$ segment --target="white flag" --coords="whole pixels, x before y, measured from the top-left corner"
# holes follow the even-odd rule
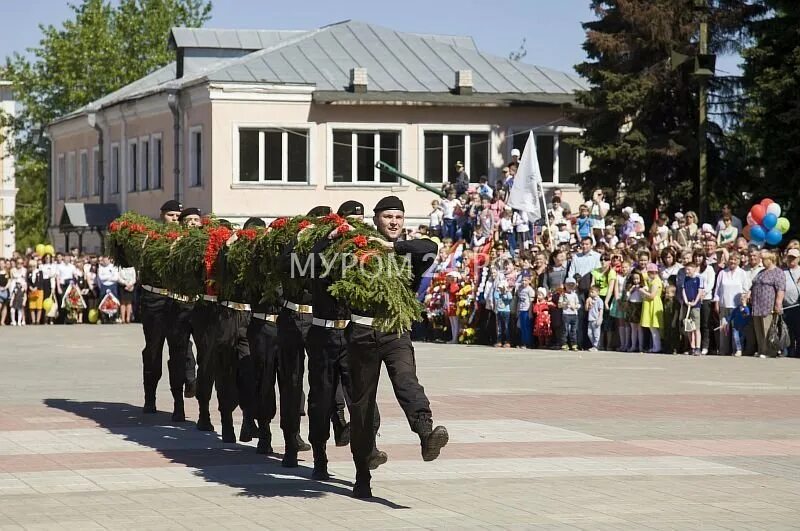
[[[540,188],[542,181],[534,137],[531,131],[519,163],[518,169],[515,175],[513,184],[506,204],[513,208],[527,213],[530,221],[534,222],[541,219]]]

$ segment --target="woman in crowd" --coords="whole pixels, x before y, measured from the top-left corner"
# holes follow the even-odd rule
[[[767,339],[767,334],[770,328],[774,316],[783,312],[783,300],[786,286],[784,273],[778,267],[775,253],[771,251],[762,251],[761,256],[764,269],[758,273],[753,281],[751,289],[751,310],[755,331],[757,346],[760,357],[775,357],[780,354],[769,346]]]
[[[28,273],[27,277],[28,291],[28,295],[29,323],[33,325],[41,324],[42,320],[42,314],[44,295],[44,288],[45,280],[40,266],[35,258],[31,258],[28,263]]]
[[[600,258],[600,266],[591,272],[592,276],[592,284],[598,288],[599,296],[604,302],[604,312],[609,312],[614,298],[615,290],[615,285],[617,281],[617,274],[612,265],[609,253],[603,253]],[[604,318],[601,325],[601,348],[610,349],[613,343],[614,321],[610,318]]]
[[[0,258],[0,327],[5,325],[9,310],[11,293],[10,286],[11,281],[9,268],[7,260]]]
[[[735,251],[728,255],[727,262],[727,267],[718,274],[713,300],[715,309],[720,318],[719,338],[718,345],[720,355],[727,355],[731,354],[732,336],[732,327],[730,323],[730,317],[736,307],[740,304],[742,295],[750,290],[751,282],[746,272],[740,268],[741,256]],[[741,355],[741,351],[735,350],[736,356]]]
[[[701,352],[702,356],[708,354],[710,346],[713,298],[713,288],[715,285],[716,274],[713,267],[708,264],[706,256],[702,251],[698,250],[693,253],[692,258],[697,268],[698,275],[703,279],[704,290],[700,308],[700,316]]]

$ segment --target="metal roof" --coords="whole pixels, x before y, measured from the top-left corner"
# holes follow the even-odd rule
[[[120,213],[116,204],[107,203],[103,204],[81,203],[65,203],[59,223],[60,230],[85,229],[89,228],[100,229],[105,229],[111,221],[119,217]]]
[[[206,81],[311,85],[323,92],[345,92],[350,84],[350,69],[364,66],[368,73],[368,97],[360,97],[363,101],[380,99],[383,92],[383,100],[395,98],[397,93],[412,93],[402,100],[419,100],[419,94],[427,94],[439,104],[469,103],[465,97],[449,98],[455,82],[455,71],[471,69],[476,99],[473,104],[490,100],[497,104],[574,103],[574,91],[585,90],[586,86],[578,76],[507,59],[480,52],[471,37],[407,33],[363,22],[349,20],[308,31],[270,30],[236,30],[173,28],[169,37],[172,46],[202,48],[230,48],[254,51],[240,58],[221,58],[198,71],[177,79],[174,62],[53,122],[57,123],[75,116],[170,89],[177,89]]]

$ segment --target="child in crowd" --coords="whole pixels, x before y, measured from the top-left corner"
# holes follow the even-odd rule
[[[717,236],[717,244],[722,247],[733,245],[738,237],[738,229],[732,225],[732,218],[730,214],[726,214],[723,218],[724,227],[719,232]]]
[[[663,307],[662,298],[663,284],[660,278],[658,266],[654,263],[650,263],[646,268],[647,273],[646,284],[640,290],[643,298],[641,327],[649,329],[651,336],[651,353],[661,353],[661,341],[660,330],[663,319]]]
[[[548,291],[543,287],[538,287],[536,293],[536,302],[533,307],[533,311],[535,316],[534,327],[534,335],[536,339],[538,348],[546,348],[552,335],[552,324],[550,310],[554,306],[552,302],[548,300]]]
[[[600,340],[603,318],[604,302],[599,293],[599,288],[595,286],[590,287],[589,295],[585,302],[585,309],[588,315],[588,326],[587,330],[591,345],[590,352],[597,352]]]
[[[432,210],[429,215],[429,232],[431,236],[440,237],[442,236],[442,226],[443,220],[442,215],[443,215],[439,200],[433,200],[431,204]]]
[[[555,240],[556,245],[565,244],[571,244],[571,234],[567,228],[567,224],[565,220],[562,219],[556,223],[557,228]]]
[[[680,302],[677,296],[677,289],[675,285],[667,284],[664,290],[663,312],[663,316],[661,332],[663,343],[662,347],[664,352],[673,354],[677,353],[680,346],[681,337],[680,330]]]
[[[577,337],[578,311],[580,307],[580,302],[576,290],[576,282],[574,278],[566,278],[564,287],[565,291],[559,299],[559,306],[562,311],[562,323],[563,327],[562,338],[562,350],[570,350],[577,351]]]
[[[499,230],[505,243],[513,257],[516,249],[516,239],[514,233],[514,226],[512,220],[512,208],[507,206],[506,205],[501,215],[499,222]]]
[[[749,306],[749,299],[747,293],[743,293],[737,297],[739,298],[737,306],[730,315],[730,325],[732,328],[732,334],[734,342],[735,350],[734,356],[738,357],[741,356],[745,346],[745,330],[749,323],[751,318],[751,312]]]
[[[614,295],[609,314],[616,319],[619,339],[619,352],[627,352],[630,348],[630,327],[626,317],[626,305],[627,299],[626,282],[631,269],[631,262],[628,260],[623,260],[620,265],[620,270],[617,276],[617,280],[614,287]]]
[[[634,270],[626,283],[627,300],[626,307],[626,320],[630,327],[630,347],[628,352],[641,352],[644,348],[644,334],[641,326],[642,306],[643,297],[641,289],[644,285],[643,275],[637,270]]]
[[[521,348],[532,348],[532,335],[533,329],[531,317],[531,309],[536,295],[534,290],[531,286],[531,278],[529,274],[522,275],[522,283],[517,292],[518,306],[518,319],[520,332]]]
[[[685,276],[683,283],[682,298],[684,306],[687,310],[687,314],[686,319],[692,322],[692,330],[683,329],[689,335],[690,351],[691,355],[701,355],[701,350],[700,309],[704,293],[704,286],[702,277],[698,275],[697,267],[693,260],[684,264]]]
[[[512,300],[514,295],[501,275],[499,275],[498,286],[494,294],[494,309],[496,313],[497,329],[497,343],[493,346],[509,348],[511,346],[510,341],[510,331],[509,326]]]
[[[585,205],[581,205],[579,208],[579,215],[576,221],[578,235],[580,240],[587,237],[592,237],[592,219],[589,214],[589,208]]]

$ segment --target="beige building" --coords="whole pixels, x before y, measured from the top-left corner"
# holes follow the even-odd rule
[[[17,190],[15,180],[13,155],[10,151],[10,139],[7,138],[8,130],[0,129],[0,257],[10,258],[15,250],[15,231],[13,223],[13,217],[15,213],[15,203]],[[10,82],[0,80],[0,114],[15,115],[16,111],[16,104]]]
[[[455,162],[462,160],[473,183],[483,175],[494,181],[513,148],[522,146],[533,128],[546,187],[561,186],[567,197],[576,191],[575,174],[585,169],[588,161],[563,140],[582,131],[566,118],[575,91],[584,87],[575,76],[480,53],[471,38],[403,33],[353,20],[309,31],[220,30],[175,28],[169,36],[177,61],[49,125],[52,144],[52,212],[54,240],[63,246],[64,237],[56,237],[65,203],[115,203],[121,211],[132,210],[155,217],[162,202],[175,197],[185,204],[239,222],[250,216],[269,218],[304,213],[320,203],[335,207],[347,199],[361,200],[369,210],[382,195],[395,194],[403,198],[411,223],[426,221],[433,193],[375,170],[375,161],[384,160],[405,173],[438,187],[452,175]],[[88,251],[98,247],[96,236],[87,234],[83,242]]]

